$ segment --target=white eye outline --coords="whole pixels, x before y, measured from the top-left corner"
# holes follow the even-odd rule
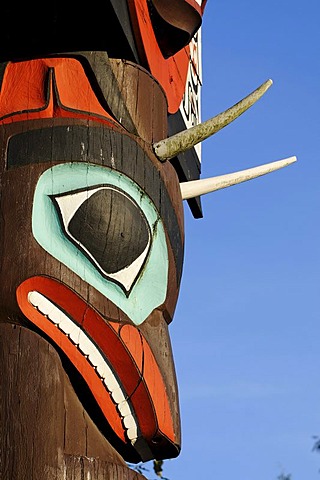
[[[124,293],[128,296],[134,284],[138,279],[150,251],[152,238],[149,224],[142,210],[132,198],[124,191],[111,185],[99,185],[78,191],[70,191],[66,193],[58,195],[52,195],[51,198],[57,208],[58,213],[61,219],[64,230],[66,234],[75,245],[86,254],[86,255],[104,277],[118,284],[123,289]],[[146,247],[140,255],[128,266],[114,273],[110,273],[105,271],[100,264],[86,247],[78,240],[73,236],[69,229],[70,222],[83,203],[96,193],[103,190],[112,190],[124,196],[137,208],[144,219],[148,230],[148,239]]]

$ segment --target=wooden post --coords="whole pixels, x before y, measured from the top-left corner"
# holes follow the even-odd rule
[[[178,392],[168,327],[174,315],[182,272],[184,243],[182,199],[179,182],[199,177],[199,160],[194,156],[164,162],[156,157],[152,145],[168,136],[168,118],[171,132],[181,126],[182,117],[179,109],[185,90],[190,62],[189,42],[200,26],[204,2],[182,0],[169,9],[166,1],[109,0],[103,15],[90,5],[83,11],[70,9],[67,5],[40,12],[29,6],[25,11],[13,12],[9,6],[3,19],[0,83],[0,355],[2,367],[0,381],[0,480],[25,480],[143,479],[126,464],[177,457],[180,451],[180,421]],[[201,216],[200,203],[190,205],[195,216]],[[193,168],[179,168],[184,160]],[[87,21],[86,34],[78,27]]]
[[[94,479],[128,479],[136,480],[143,477],[130,470],[122,458],[112,447],[94,424],[77,397],[64,370],[56,350],[43,338],[26,328],[18,325],[3,323],[0,327],[0,357],[2,367],[0,381],[0,419],[1,423],[0,438],[0,478],[4,480],[15,479],[19,480],[40,479],[56,480],[89,478]]]

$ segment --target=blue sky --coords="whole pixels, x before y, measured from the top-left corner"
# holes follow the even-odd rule
[[[164,475],[171,480],[208,479],[275,480],[280,473],[290,473],[293,480],[316,480],[320,478],[320,455],[312,451],[313,435],[320,435],[320,240],[319,230],[320,194],[319,190],[320,94],[320,0],[271,0],[264,2],[253,0],[208,0],[203,25],[203,64],[202,119],[207,119],[234,104],[270,77],[275,82],[261,100],[235,122],[202,144],[202,178],[231,172],[296,155],[299,162],[270,175],[202,197],[204,219],[195,220],[186,205],[185,212],[186,244],[184,269],[180,295],[174,320],[170,328],[179,386],[182,423],[182,451],[179,457],[164,463]]]

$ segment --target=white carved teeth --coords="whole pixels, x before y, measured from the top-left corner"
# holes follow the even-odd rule
[[[111,390],[111,395],[116,404],[118,404],[124,401],[125,399],[125,397],[121,388],[120,389],[119,387],[112,391]]]
[[[33,291],[28,294],[28,298],[29,302],[33,305],[37,304],[37,308],[44,316],[49,316],[52,311],[54,310],[55,306],[45,297],[41,295],[37,292]]]
[[[80,329],[77,330],[79,331],[78,336],[77,343],[79,347],[79,350],[85,355],[87,355],[90,362],[96,369],[99,363],[99,359],[97,355],[93,355],[97,353],[94,350],[91,354],[86,352],[90,352],[91,349],[92,351],[92,343],[86,334]],[[73,340],[71,336],[69,337]]]
[[[132,444],[134,445],[134,444],[137,439],[139,435],[138,436],[137,426],[130,428],[127,431],[127,435]]]
[[[58,327],[63,331],[95,368],[97,373],[102,380],[116,405],[119,412],[124,426],[127,431],[127,436],[133,445],[139,436],[137,423],[133,414],[133,411],[119,383],[112,370],[98,349],[87,334],[78,326],[70,318],[48,299],[43,295],[36,291],[31,291],[28,295],[28,302],[32,305]]]
[[[123,421],[125,426],[128,430],[133,429],[136,427],[136,423],[134,418],[131,414],[125,417],[124,417]]]
[[[114,391],[119,388],[119,385],[117,381],[112,373],[108,372],[103,379],[103,381],[106,386],[106,387],[110,393]]]
[[[98,362],[97,359],[95,359],[91,358],[91,361],[96,368],[99,375],[103,380],[104,382],[114,389],[114,388],[119,385],[115,378],[112,371],[107,363],[103,360],[102,362]],[[114,386],[113,384],[112,382],[114,382]]]
[[[131,411],[129,406],[127,402],[125,401],[118,403],[118,409],[122,417],[124,417],[131,414]]]

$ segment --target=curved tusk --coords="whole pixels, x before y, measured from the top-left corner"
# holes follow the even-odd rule
[[[249,108],[258,100],[260,99],[273,83],[270,78],[250,94],[236,104],[225,111],[206,121],[153,144],[154,150],[156,155],[161,161],[165,161],[174,157],[180,153],[183,153],[214,134],[229,124],[237,118]]]
[[[205,179],[180,183],[182,199],[185,200],[206,194],[218,190],[225,188],[247,181],[269,173],[287,166],[297,161],[297,157],[293,156],[288,158],[241,171],[233,173]]]

